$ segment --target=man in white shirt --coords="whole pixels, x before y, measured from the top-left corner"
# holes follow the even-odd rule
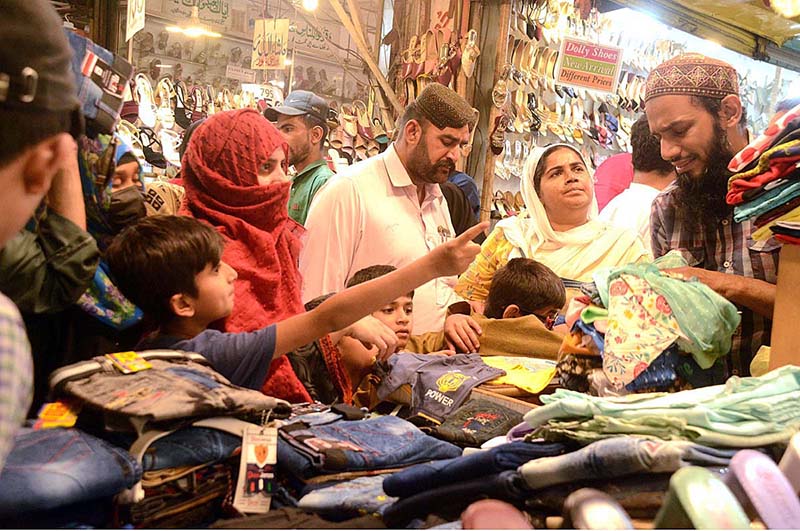
[[[656,196],[675,179],[675,172],[671,163],[661,158],[660,143],[650,132],[646,116],[642,115],[633,125],[631,129],[632,161],[634,176],[630,187],[612,199],[600,213],[599,218],[614,225],[628,228],[638,232],[644,242],[650,242],[650,221],[651,205]]]
[[[372,265],[392,265],[399,268],[422,256],[444,241],[455,236],[447,205],[438,184],[447,181],[468,142],[475,120],[472,108],[457,93],[439,84],[431,84],[411,103],[398,122],[398,139],[383,153],[362,162],[331,178],[314,199],[306,222],[307,236],[300,260],[300,270],[303,277],[303,300],[307,301],[326,293],[343,290],[347,279],[359,270]],[[455,277],[436,279],[415,290],[413,334],[442,330],[447,307],[458,299],[453,292]]]

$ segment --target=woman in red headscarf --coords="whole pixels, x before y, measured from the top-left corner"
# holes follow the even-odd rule
[[[183,213],[208,222],[227,239],[222,259],[238,272],[233,311],[224,323],[224,330],[230,332],[253,331],[304,311],[300,296],[301,279],[297,264],[301,244],[298,236],[305,229],[288,217],[288,198],[291,184],[286,174],[288,147],[275,127],[255,110],[243,109],[213,114],[193,135],[182,160],[182,175],[186,192]],[[274,360],[262,392],[292,401],[310,401],[310,395],[294,374],[285,356]]]

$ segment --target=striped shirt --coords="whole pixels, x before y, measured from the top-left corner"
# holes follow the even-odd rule
[[[731,213],[712,226],[704,226],[702,231],[694,231],[684,227],[681,219],[677,212],[675,193],[677,186],[673,184],[668,187],[653,201],[651,213],[651,233],[653,254],[657,258],[672,250],[679,250],[690,266],[776,283],[780,246],[774,239],[756,241],[751,238],[753,228],[751,219],[735,224]],[[739,306],[742,318],[740,327],[735,332],[732,343],[731,355],[725,358],[725,375],[750,375],[749,364],[760,346],[770,344],[771,321],[744,307]]]
[[[33,370],[30,346],[22,319],[14,303],[4,295],[0,294],[0,471],[13,445],[15,434],[24,421],[32,398],[32,380]]]

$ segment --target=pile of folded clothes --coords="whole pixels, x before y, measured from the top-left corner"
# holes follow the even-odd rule
[[[762,241],[767,240],[774,235],[779,242],[800,244],[800,169],[800,104],[780,118],[732,159],[728,169],[735,173],[730,177],[728,185],[727,203],[734,206],[734,219],[737,223],[752,223],[752,239]]]
[[[729,352],[732,336],[741,320],[735,306],[696,279],[670,273],[669,269],[686,266],[686,261],[677,251],[673,251],[651,263],[633,264],[616,268],[604,268],[595,273],[591,289],[585,288],[585,294],[572,300],[566,314],[566,322],[570,329],[562,344],[556,371],[562,385],[568,389],[600,396],[612,396],[651,391],[674,391],[720,383],[724,377],[721,358]]]

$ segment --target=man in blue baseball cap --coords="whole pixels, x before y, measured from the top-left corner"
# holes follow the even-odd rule
[[[293,179],[289,201],[289,216],[300,224],[305,224],[309,208],[316,193],[333,174],[323,156],[323,148],[328,130],[326,119],[329,108],[326,101],[312,92],[301,90],[297,90],[290,93],[279,107],[265,109],[264,116],[275,123],[289,146],[289,163],[297,172]]]

